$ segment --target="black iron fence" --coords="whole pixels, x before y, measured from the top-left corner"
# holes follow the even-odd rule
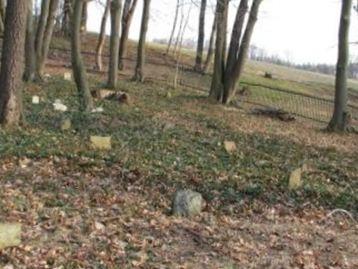
[[[237,101],[254,106],[261,106],[285,110],[290,113],[303,118],[308,119],[317,124],[327,124],[332,116],[334,104],[333,99],[333,86],[332,89],[331,98],[316,96],[282,88],[272,87],[264,84],[241,81],[239,86],[245,87],[245,91],[238,91]],[[210,74],[201,74],[193,71],[192,67],[186,64],[178,63],[165,57],[155,58],[146,58],[146,76],[148,80],[164,82],[170,86],[178,85],[204,92],[208,92],[210,88],[211,78]],[[352,125],[358,128],[358,93],[351,89],[350,97],[349,110],[352,117]],[[130,58],[123,58],[127,73],[122,72],[122,76],[129,75],[134,70],[135,60]],[[95,53],[86,51],[82,53],[86,56],[87,67],[92,66],[95,60]],[[53,48],[52,52],[63,53],[68,55],[69,51],[65,49]],[[103,56],[108,59],[108,54]]]

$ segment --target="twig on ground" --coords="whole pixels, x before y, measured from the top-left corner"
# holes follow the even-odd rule
[[[349,217],[353,222],[357,222],[356,221],[352,214],[346,210],[342,209],[334,209],[334,210],[330,212],[327,216],[327,218],[333,217],[332,216],[336,213],[343,213]]]

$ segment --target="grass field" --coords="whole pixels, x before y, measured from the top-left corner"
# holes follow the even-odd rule
[[[47,72],[52,76],[42,83],[26,85],[25,106],[26,126],[10,131],[0,130],[0,217],[2,221],[21,222],[24,228],[21,247],[6,249],[0,253],[0,266],[12,265],[16,268],[350,268],[357,268],[358,238],[356,222],[344,213],[329,214],[336,208],[344,209],[356,219],[358,212],[358,151],[357,136],[326,133],[302,120],[290,123],[252,115],[245,110],[211,103],[206,99],[207,93],[183,87],[173,88],[161,81],[148,81],[143,84],[130,81],[130,66],[121,74],[118,89],[130,94],[130,106],[107,100],[96,101],[96,106],[104,107],[104,113],[78,113],[75,83],[63,79],[63,72],[69,72],[67,55],[52,54]],[[320,75],[272,66],[279,79],[274,82],[260,81],[262,72],[270,67],[256,63],[250,63],[243,78],[254,82],[273,83],[286,88],[296,84],[297,90],[308,93],[321,84],[320,91],[331,91],[333,81]],[[194,219],[182,219],[170,216],[171,200],[175,190],[190,188],[202,193],[206,201],[204,212]],[[94,150],[88,141],[91,135],[112,136],[112,149],[107,151]],[[288,181],[291,171],[306,165],[302,188],[295,191],[288,190]],[[91,72],[89,76],[91,89],[103,88],[106,74]],[[162,49],[155,45],[149,49],[148,58],[163,62]],[[68,112],[60,113],[53,110],[52,105],[55,99],[61,99],[69,108]],[[71,119],[72,129],[62,132],[55,123],[64,118]],[[230,155],[224,148],[224,141],[234,141],[238,149]],[[40,95],[43,101],[38,105],[31,104],[32,95]],[[158,70],[147,69],[150,76],[163,74],[158,65]],[[86,57],[87,65],[92,64],[91,57]],[[190,76],[181,79],[192,81]]]

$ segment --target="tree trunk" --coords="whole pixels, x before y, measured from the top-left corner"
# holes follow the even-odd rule
[[[194,70],[199,72],[202,71],[203,52],[204,48],[205,34],[205,16],[206,10],[207,0],[201,0],[201,5],[199,19],[199,26],[198,37],[197,48],[195,65]]]
[[[350,20],[352,5],[352,0],[343,0],[342,3],[342,8],[340,22],[339,37],[338,60],[336,70],[335,93],[334,112],[331,120],[328,126],[328,130],[333,131],[346,131],[349,126],[349,114],[347,106],[347,69],[349,58],[349,36]]]
[[[231,72],[225,76],[224,90],[223,99],[223,103],[226,104],[230,102],[232,97],[235,95],[236,89],[236,85],[239,80],[241,76],[244,65],[246,61],[253,31],[257,20],[260,5],[263,0],[254,0],[250,12],[249,17],[243,38],[241,44],[237,58],[237,60],[235,63]]]
[[[176,28],[178,19],[179,12],[180,6],[180,0],[177,0],[177,2],[174,18],[173,25],[170,37],[168,42],[167,51],[166,49],[166,54],[168,54],[172,44]]]
[[[56,13],[58,8],[59,0],[50,0],[49,8],[46,25],[43,37],[42,45],[43,46],[37,49],[41,50],[37,52],[38,56],[38,57],[36,61],[36,74],[37,78],[41,79],[42,78],[49,49],[55,24]]]
[[[35,78],[36,59],[35,44],[34,26],[33,15],[33,0],[28,0],[28,6],[26,34],[25,53],[25,68],[24,75],[23,79],[26,81],[33,81]]]
[[[122,4],[122,0],[112,0],[110,5],[111,19],[111,26],[110,49],[110,54],[109,65],[108,80],[107,87],[115,89],[117,85],[118,67],[119,42],[120,25],[121,15]]]
[[[36,79],[41,79],[40,72],[41,66],[39,66],[42,58],[42,51],[45,32],[48,19],[50,4],[50,0],[42,0],[40,17],[39,18],[35,42],[36,58]]]
[[[215,14],[213,23],[210,37],[209,46],[206,59],[204,66],[203,71],[205,74],[207,72],[212,61],[212,59],[214,51],[214,45],[216,33],[217,20],[217,16]]]
[[[0,0],[0,35],[3,35],[4,31],[5,14],[5,0]]]
[[[137,5],[138,0],[126,0],[124,7],[124,9],[122,19],[122,30],[119,49],[119,63],[118,65],[120,70],[123,70],[124,66],[123,62],[123,58],[126,57],[127,44],[129,32],[130,27],[134,12]]]
[[[76,0],[74,5],[73,12],[71,18],[72,24],[71,31],[72,29],[71,40],[71,54],[73,73],[78,92],[80,108],[81,111],[90,111],[93,107],[93,103],[91,95],[88,84],[86,71],[83,62],[81,54],[81,42],[80,38],[81,36],[80,32],[83,7],[83,0]]]
[[[146,38],[147,32],[150,13],[150,4],[151,0],[144,0],[142,19],[141,26],[140,36],[138,45],[137,58],[137,62],[135,70],[134,80],[139,81],[144,81],[144,73],[145,51]]]
[[[225,80],[229,79],[229,77],[232,73],[235,63],[236,62],[238,58],[238,54],[240,46],[240,42],[244,25],[246,14],[248,10],[248,0],[241,0],[239,7],[238,7],[236,16],[233,28],[232,33],[227,60],[227,67],[225,73]]]
[[[228,22],[229,4],[227,4],[224,11],[224,15],[223,30],[224,28],[223,39],[224,37],[223,45],[222,49],[223,49],[222,55],[223,59],[223,69],[225,73],[226,58],[227,48],[227,34]],[[230,4],[230,0],[228,1]],[[224,77],[224,74],[223,75]]]
[[[97,70],[101,71],[103,70],[103,66],[102,55],[105,42],[106,32],[106,26],[109,14],[110,8],[110,0],[107,0],[101,23],[100,34],[98,39],[98,43],[96,49],[96,66]]]
[[[223,52],[224,40],[226,31],[225,26],[225,22],[226,18],[224,18],[226,13],[225,10],[228,5],[228,0],[217,1],[216,17],[217,17],[216,41],[215,55],[214,62],[214,69],[212,77],[211,89],[210,91],[209,98],[216,101],[220,101],[222,97],[223,85],[223,76],[224,72],[223,68],[224,64],[224,57]]]
[[[86,34],[87,30],[88,11],[88,1],[84,1],[83,6],[82,14],[81,19],[81,26],[80,31],[82,34]]]
[[[61,28],[61,32],[64,37],[69,37],[70,35],[70,16],[71,4],[71,0],[64,0],[62,16]]]
[[[1,60],[0,85],[0,124],[7,126],[14,126],[19,124],[22,116],[22,85],[23,63],[25,43],[26,22],[27,20],[28,2],[23,0],[12,0],[7,2],[5,21],[5,28],[3,44],[3,50]]]
[[[184,9],[184,5],[181,5],[181,16],[180,20],[179,27],[176,39],[175,38],[175,43],[173,51],[173,55],[176,56],[178,47],[179,45],[182,34],[184,27],[185,22]]]

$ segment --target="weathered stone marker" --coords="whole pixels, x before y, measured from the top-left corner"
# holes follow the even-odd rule
[[[72,74],[68,72],[67,72],[65,73],[64,74],[64,80],[68,81],[72,81]]]
[[[295,190],[301,187],[302,185],[302,168],[299,168],[295,170],[291,173],[289,180],[289,189],[291,190]]]
[[[40,103],[40,99],[39,96],[34,95],[33,97],[32,95],[32,104],[39,104]]]
[[[181,190],[176,193],[173,202],[172,211],[173,215],[177,216],[186,217],[192,217],[200,214],[202,210],[204,202],[204,201],[201,194],[197,192],[195,192],[191,190]]]
[[[111,137],[109,136],[110,137],[95,136],[91,136],[90,138],[91,144],[94,149],[106,150],[110,150],[111,148]]]
[[[18,246],[21,242],[21,224],[9,223],[0,223],[0,250],[9,247]]]
[[[227,153],[231,154],[237,150],[237,146],[236,146],[235,142],[231,141],[224,141],[224,147],[227,152]]]

